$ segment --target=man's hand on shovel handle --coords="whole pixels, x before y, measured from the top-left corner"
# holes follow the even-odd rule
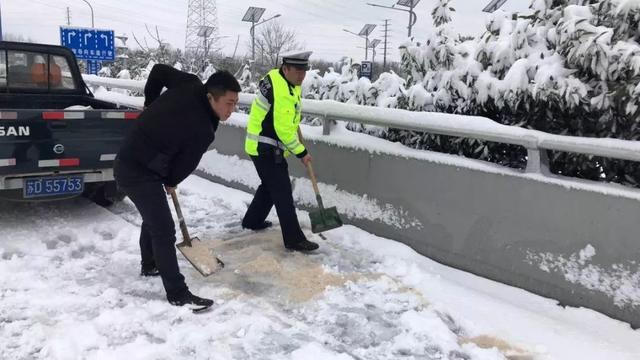
[[[173,187],[167,186],[165,184],[164,188],[165,187],[166,194],[171,195],[174,191],[175,193],[176,187]]]
[[[313,162],[312,161],[312,156],[310,154],[306,154],[301,160],[304,166],[307,167],[309,163]]]

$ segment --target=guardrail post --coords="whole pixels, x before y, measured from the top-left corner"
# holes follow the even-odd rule
[[[527,160],[526,173],[537,173],[541,174],[546,175],[550,174],[549,165],[549,160],[547,154],[547,150],[539,148],[527,148]]]
[[[323,127],[323,135],[329,135],[331,130],[331,119],[325,116],[326,117],[322,117]]]

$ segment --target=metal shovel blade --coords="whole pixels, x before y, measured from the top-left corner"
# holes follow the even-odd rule
[[[191,243],[182,242],[176,245],[176,246],[182,254],[192,265],[195,269],[205,277],[210,275],[223,268],[225,264],[215,256],[212,249],[196,237],[191,239]]]
[[[312,233],[318,233],[323,232],[340,227],[344,224],[343,223],[337,211],[337,207],[331,207],[329,208],[322,208],[309,212],[309,215],[312,229]]]

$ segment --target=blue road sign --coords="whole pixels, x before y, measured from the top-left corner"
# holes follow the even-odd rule
[[[373,74],[373,63],[370,61],[362,61],[360,70],[361,72],[360,76],[363,77],[371,78]]]
[[[87,60],[87,72],[90,74],[97,75],[99,71],[102,67],[102,62],[100,61],[91,60]]]
[[[61,45],[70,48],[74,53],[78,59],[104,61],[113,61],[115,58],[114,30],[107,30],[88,28],[80,28],[60,27],[60,35]]]

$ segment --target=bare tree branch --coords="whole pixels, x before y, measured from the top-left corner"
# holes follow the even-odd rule
[[[141,49],[146,52],[148,51],[148,47],[146,48],[141,44],[135,35],[136,34],[132,32],[133,37],[136,42]],[[146,43],[146,38],[145,41]]]
[[[154,37],[154,35],[149,29],[148,25],[146,24],[145,23],[145,27],[150,37],[157,42],[158,42],[158,48],[162,48],[163,46],[163,42],[159,34],[158,28],[159,27],[155,26],[155,30],[156,34]]]
[[[277,21],[272,21],[263,25],[264,26],[256,37],[256,46],[261,49],[264,49],[265,56],[270,65],[274,67],[277,66],[279,54],[289,51],[299,49],[300,45],[297,40],[297,36],[295,32],[286,28],[280,23]]]

